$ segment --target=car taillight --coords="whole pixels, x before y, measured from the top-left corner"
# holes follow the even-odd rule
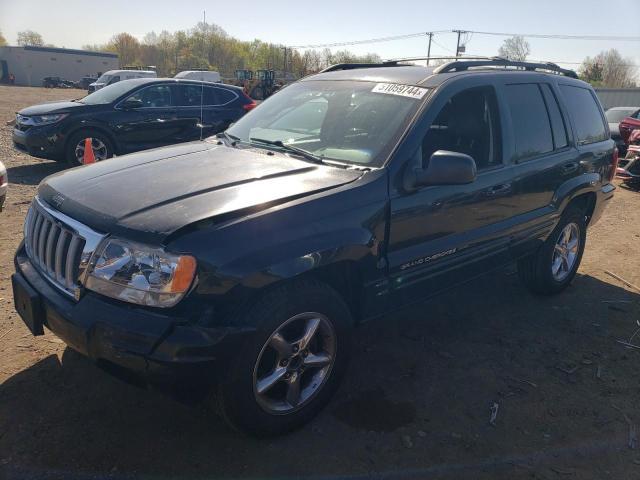
[[[610,181],[613,179],[616,173],[618,167],[619,159],[619,154],[618,149],[619,148],[615,147],[612,156],[612,160],[607,180]]]
[[[243,105],[243,109],[247,112],[251,111],[253,109],[257,106],[257,104],[256,102],[252,100],[251,103],[245,104]]]
[[[251,111],[253,109],[257,106],[257,104],[254,99],[251,98],[248,94],[243,91],[242,94],[244,97],[249,103],[243,104],[242,108],[247,112]]]

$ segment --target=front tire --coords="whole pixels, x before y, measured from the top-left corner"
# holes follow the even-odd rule
[[[84,165],[83,159],[86,139],[90,137],[93,152],[96,162],[104,160],[112,157],[114,153],[113,145],[108,137],[102,133],[90,130],[82,130],[71,135],[67,142],[65,152],[65,160],[72,166]]]
[[[257,326],[257,330],[239,350],[218,386],[218,406],[223,418],[234,428],[258,436],[276,435],[290,431],[303,425],[316,415],[329,401],[338,386],[347,366],[350,350],[352,318],[348,308],[340,296],[326,284],[314,281],[304,281],[281,286],[267,293],[235,319],[240,325]]]
[[[536,253],[518,261],[518,270],[519,276],[524,285],[536,294],[549,295],[556,294],[564,290],[572,281],[579,267],[584,250],[586,239],[586,220],[584,212],[576,208],[571,208],[564,213],[555,229]]]

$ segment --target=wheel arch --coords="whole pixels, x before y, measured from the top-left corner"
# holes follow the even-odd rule
[[[594,212],[597,199],[597,194],[592,191],[579,194],[573,197],[568,203],[566,209],[572,208],[576,208],[585,213],[586,221],[588,226]]]
[[[299,262],[287,262],[270,271],[271,275],[266,276],[264,271],[249,275],[244,278],[228,291],[223,297],[226,304],[226,310],[230,313],[235,310],[247,308],[263,295],[283,286],[312,280],[323,283],[332,288],[343,300],[349,309],[355,324],[359,322],[363,316],[364,298],[364,285],[365,275],[362,264],[357,259],[344,259],[326,263],[319,263],[308,268],[300,268]],[[313,258],[317,261],[322,258],[320,252],[309,254],[305,258]],[[277,271],[277,275],[273,275]]]
[[[564,213],[569,207],[576,207],[582,209],[587,217],[587,225],[594,211],[597,199],[597,190],[601,180],[600,174],[595,173],[590,173],[575,177],[563,183],[555,193],[552,203],[556,208],[559,213]]]

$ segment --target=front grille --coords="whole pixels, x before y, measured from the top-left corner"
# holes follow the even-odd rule
[[[79,299],[82,276],[97,245],[103,236],[83,225],[48,207],[36,197],[27,215],[24,228],[26,252],[31,261],[46,278],[57,287],[75,299]]]

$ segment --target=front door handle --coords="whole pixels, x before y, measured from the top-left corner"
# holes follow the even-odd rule
[[[511,192],[512,187],[512,183],[504,183],[506,184],[501,184],[493,186],[488,189],[484,191],[484,195],[489,197],[493,197],[497,196],[504,195]]]

